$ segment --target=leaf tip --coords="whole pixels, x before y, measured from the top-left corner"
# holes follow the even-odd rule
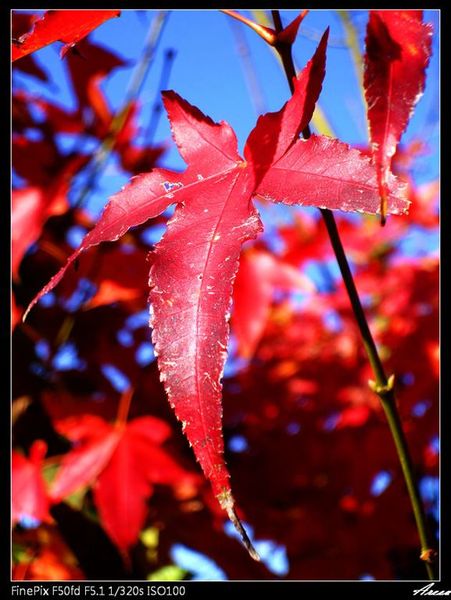
[[[327,26],[321,38],[319,46],[325,45],[327,44],[330,32],[330,26]]]
[[[242,542],[249,554],[255,561],[260,562],[261,558],[255,549],[244,527],[235,510],[235,503],[232,495],[229,490],[225,490],[218,498],[221,506],[227,513],[228,517],[241,537]]]

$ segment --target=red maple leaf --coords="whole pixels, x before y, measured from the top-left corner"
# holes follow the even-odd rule
[[[41,19],[34,21],[34,25],[32,30],[13,41],[12,50],[12,61],[17,60],[58,40],[65,44],[61,52],[61,57],[79,41],[100,25],[107,20],[120,15],[120,11],[116,10],[48,10]]]
[[[371,10],[367,29],[364,79],[364,85],[371,139],[378,177],[381,201],[381,212],[383,220],[387,210],[387,198],[389,187],[391,161],[403,132],[406,128],[414,108],[421,96],[425,86],[425,71],[430,59],[432,42],[432,25],[422,23],[422,10],[393,11]]]
[[[174,92],[163,93],[174,139],[188,167],[182,174],[159,169],[138,177],[111,199],[94,229],[88,233],[80,247],[30,304],[29,309],[59,282],[70,264],[86,249],[103,241],[115,241],[130,228],[160,214],[171,204],[177,203],[175,213],[168,223],[167,231],[151,255],[150,286],[153,338],[161,375],[169,400],[220,503],[238,527],[227,469],[224,462],[221,429],[221,380],[226,354],[231,296],[242,244],[257,235],[262,228],[259,216],[251,201],[257,194],[279,201],[361,211],[375,212],[379,203],[376,171],[369,159],[340,141],[318,136],[303,141],[297,137],[311,118],[323,79],[327,36],[326,31],[314,56],[295,81],[295,93],[279,112],[261,117],[245,147],[245,161],[238,155],[236,135],[227,123],[216,124]],[[403,213],[408,206],[403,187],[393,176],[390,180],[389,211]]]
[[[160,445],[170,437],[170,427],[158,418],[149,416],[139,417],[127,423],[123,414],[112,425],[99,416],[87,413],[76,416],[70,415],[53,421],[56,429],[75,443],[73,449],[63,457],[60,468],[55,479],[52,483],[49,495],[52,501],[58,502],[80,488],[92,486],[96,505],[103,525],[113,541],[121,550],[126,551],[135,543],[142,528],[147,514],[147,501],[152,494],[155,483],[170,485],[175,488],[186,485],[192,486],[196,479],[195,475],[184,470]],[[131,391],[124,393],[122,407],[130,403]]]

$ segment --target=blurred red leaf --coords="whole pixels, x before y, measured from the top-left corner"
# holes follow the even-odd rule
[[[12,119],[13,131],[19,133],[23,133],[27,128],[31,128],[35,126],[35,121],[32,116],[30,110],[30,94],[21,89],[13,91],[12,100]]]
[[[101,88],[101,84],[107,75],[117,68],[126,65],[125,61],[109,50],[92,42],[88,39],[84,39],[77,46],[77,52],[72,52],[67,55],[67,63],[74,93],[78,101],[78,110],[88,130],[101,139],[107,134],[111,126],[112,114],[106,98]],[[84,115],[86,108],[92,111],[91,120]]]
[[[364,84],[372,147],[378,174],[377,178],[380,192],[382,216],[386,214],[386,200],[390,183],[390,171],[391,161],[402,134],[406,128],[415,106],[422,94],[425,83],[425,71],[430,59],[432,43],[432,27],[422,21],[422,11],[371,10],[368,24],[366,42]]]
[[[311,279],[290,265],[278,259],[267,251],[250,251],[241,254],[240,263],[234,287],[233,300],[233,331],[237,338],[238,344],[238,351],[241,356],[248,358],[252,356],[264,330],[269,314],[269,310],[275,289],[289,290],[298,290],[308,293],[315,291],[315,287]]]
[[[123,243],[113,246],[103,246],[95,253],[89,252],[82,256],[78,264],[76,277],[68,278],[63,285],[62,296],[67,299],[75,292],[80,278],[91,281],[96,287],[95,292],[84,304],[84,308],[89,309],[116,302],[125,302],[136,307],[140,302],[145,305],[147,298],[147,292],[142,283],[148,275],[147,250],[136,245],[131,235],[129,240],[123,239]]]
[[[153,494],[153,484],[165,484],[176,488],[187,484],[191,487],[195,479],[192,474],[182,469],[169,454],[159,447],[160,442],[153,440],[151,434],[157,424],[163,423],[151,417],[142,417],[131,422],[125,431],[122,439],[111,459],[94,486],[94,496],[104,527],[119,548],[127,549],[136,542],[139,533],[143,526],[147,513],[146,500]]]
[[[84,130],[84,126],[78,114],[67,110],[63,107],[48,101],[42,98],[31,98],[28,100],[43,112],[45,119],[45,125],[50,127],[54,134],[61,133],[82,133]]]
[[[21,322],[22,310],[17,306],[14,294],[12,294],[11,297],[11,329],[13,330],[18,323]]]
[[[49,217],[65,213],[69,207],[67,195],[70,187],[73,175],[86,163],[89,157],[82,155],[59,156],[55,146],[45,141],[39,141],[31,143],[24,138],[16,138],[13,143],[14,166],[19,175],[23,175],[29,178],[30,186],[13,190],[12,198],[12,273],[15,279],[18,275],[18,270],[23,257],[29,246],[39,238],[43,227]],[[34,159],[37,152],[38,160]]]
[[[88,160],[88,155],[71,153],[67,154],[61,154],[52,135],[45,135],[41,140],[30,140],[24,135],[15,134],[13,138],[12,150],[13,158],[13,166],[16,173],[30,184],[53,189],[61,187],[68,188],[74,174],[81,169]]]
[[[164,145],[156,146],[137,146],[131,144],[124,146],[117,147],[121,163],[123,169],[133,174],[148,171],[154,168],[160,158],[164,153],[166,149]]]
[[[18,275],[18,269],[24,255],[28,248],[40,235],[43,225],[50,215],[56,214],[60,214],[66,211],[68,206],[66,196],[63,192],[53,195],[38,187],[27,187],[22,189],[13,190],[12,195],[12,274],[15,279]]]
[[[410,184],[412,201],[411,216],[412,222],[417,223],[424,227],[433,228],[438,226],[439,220],[439,210],[440,184],[439,180],[428,181],[417,186]]]
[[[79,41],[104,22],[109,19],[120,15],[120,10],[48,10],[41,19],[34,21],[33,30],[19,37],[12,45],[12,61],[17,60],[58,40],[65,44],[61,52],[61,57]]]
[[[30,184],[34,185],[43,186],[47,185],[54,175],[56,171],[60,169],[63,161],[56,145],[52,139],[29,140],[25,135],[13,135],[12,146],[12,150],[13,166],[16,173]]]
[[[121,438],[122,432],[109,426],[99,418],[91,417],[88,421],[84,421],[83,426],[90,425],[89,430],[84,432],[74,449],[63,458],[59,472],[51,487],[50,496],[53,501],[57,502],[83,487],[92,484],[108,463]]]
[[[127,423],[119,421],[111,425],[98,416],[82,414],[53,421],[58,430],[75,442],[74,448],[63,457],[59,470],[50,490],[50,498],[56,503],[75,491],[88,485],[93,486],[95,502],[99,512],[103,526],[117,546],[126,552],[137,540],[138,535],[143,526],[147,513],[147,500],[152,494],[154,484],[164,484],[176,487],[183,485],[193,485],[196,477],[179,466],[171,456],[159,446],[170,436],[170,428],[161,420],[151,416],[140,417]]]
[[[51,522],[51,518],[49,512],[49,502],[45,484],[42,475],[42,471],[43,459],[47,451],[47,444],[41,440],[36,440],[32,445],[30,449],[29,459],[16,451],[12,452],[12,521],[13,525],[25,519],[31,519],[38,522]]]
[[[12,580],[60,581],[83,580],[86,578],[82,571],[75,565],[65,563],[62,559],[60,547],[52,547],[42,549],[38,556],[32,559],[31,564],[23,563],[21,570],[19,565],[14,567]],[[22,570],[22,576],[19,574]]]

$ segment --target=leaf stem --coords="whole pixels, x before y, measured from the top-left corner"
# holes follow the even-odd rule
[[[387,377],[374,340],[369,327],[348,262],[340,237],[333,213],[326,209],[320,209],[323,217],[348,295],[367,355],[376,379],[376,382],[369,381],[370,387],[379,397],[388,422],[404,477],[413,511],[421,545],[420,559],[424,560],[429,580],[434,580],[435,576],[432,562],[436,554],[430,542],[426,524],[426,519],[423,506],[415,478],[413,465],[397,407],[394,391],[394,376]],[[293,93],[293,85],[292,81],[295,71],[292,55],[291,46],[285,45],[276,48],[280,54],[290,89]],[[279,11],[273,9],[272,14],[276,32],[280,32],[283,28]],[[308,126],[302,133],[307,139],[310,135],[310,130]]]
[[[231,490],[226,490],[218,499],[221,506],[227,513],[228,517],[238,533],[239,533],[242,542],[249,554],[255,561],[259,562],[261,559],[254,547],[240,519],[237,514],[235,507],[235,502],[230,491]]]
[[[116,418],[115,423],[118,428],[125,427],[128,417],[132,399],[134,392],[134,388],[127,388],[123,393],[120,399]]]
[[[255,31],[264,40],[271,45],[275,45],[274,44],[276,37],[273,30],[257,23],[245,17],[239,13],[233,10],[225,9],[220,9],[220,11],[237,20],[245,24]]]

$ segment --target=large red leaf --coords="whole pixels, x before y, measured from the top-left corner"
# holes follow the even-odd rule
[[[172,130],[182,155],[188,163],[188,173],[194,170],[202,182],[198,189],[184,190],[184,204],[178,206],[165,234],[155,250],[150,274],[153,338],[158,356],[161,377],[170,401],[201,466],[222,505],[233,518],[233,505],[228,474],[223,457],[223,441],[221,433],[221,379],[226,356],[232,287],[243,242],[255,236],[261,228],[259,217],[250,203],[250,197],[255,185],[254,174],[237,155],[235,134],[227,124],[216,125],[172,92],[165,95],[165,104],[172,121]]]
[[[13,42],[12,49],[12,60],[14,61],[56,41],[63,41],[65,45],[62,51],[62,56],[81,39],[108,19],[119,16],[121,11],[115,10],[48,10],[43,17],[35,22],[32,31],[21,36],[18,40]]]
[[[311,280],[294,267],[278,259],[268,252],[252,250],[241,255],[239,270],[234,286],[233,303],[233,331],[238,341],[238,351],[241,356],[248,358],[252,356],[265,328],[273,295],[275,289],[291,290],[296,289],[310,293],[314,291],[315,287]]]
[[[314,58],[300,78],[305,84],[306,93],[295,83],[296,93],[277,115],[262,119],[248,142],[249,155],[246,162],[237,153],[235,133],[227,123],[216,124],[172,91],[163,94],[174,138],[188,167],[182,174],[157,169],[138,178],[111,199],[97,225],[85,238],[81,246],[34,300],[30,306],[58,283],[67,268],[83,250],[101,242],[115,240],[129,228],[159,214],[171,203],[178,204],[164,236],[151,255],[150,298],[153,307],[152,326],[161,377],[171,404],[216,495],[245,540],[252,554],[256,556],[236,516],[226,467],[224,462],[221,429],[221,379],[225,361],[232,290],[243,242],[254,237],[261,229],[259,217],[250,200],[257,192],[288,203],[297,202],[305,188],[308,192],[305,203],[351,210],[376,211],[377,199],[376,173],[368,158],[362,159],[358,152],[335,140],[314,137],[307,142],[295,141],[301,128],[307,123],[320,88],[324,69],[325,36]],[[266,146],[264,162],[255,168],[257,141],[275,136],[278,122],[281,129],[281,135]],[[402,187],[393,177],[393,210],[400,213],[405,204]],[[265,177],[262,166],[270,170]],[[275,155],[279,159],[271,166]],[[256,184],[263,177],[262,185]]]
[[[153,309],[153,339],[159,359],[160,372],[170,401],[206,475],[212,482],[215,493],[227,507],[231,501],[228,476],[222,456],[223,444],[221,433],[221,378],[226,356],[229,316],[233,281],[237,270],[242,243],[256,235],[261,229],[258,215],[249,203],[254,184],[252,172],[218,151],[217,161],[234,165],[221,174],[203,180],[203,185],[191,193],[184,191],[185,203],[178,206],[165,234],[155,250],[150,276],[150,299]],[[216,146],[209,141],[216,125],[211,125],[212,133],[201,138],[205,156],[214,156]],[[212,169],[213,159],[206,168]],[[183,127],[177,133],[183,137]]]
[[[322,136],[313,135],[307,140],[301,139],[278,161],[269,169],[257,189],[256,193],[268,200],[289,204],[312,205],[322,208],[374,213],[379,212],[379,190],[375,168],[368,157],[338,140]],[[407,186],[390,173],[387,179],[389,188],[388,203],[389,213],[402,214],[408,210],[409,202],[406,197]]]
[[[406,128],[415,106],[423,93],[425,82],[425,70],[430,60],[432,39],[432,26],[422,22],[422,11],[394,11],[372,10],[370,14],[367,30],[364,80],[364,84],[371,140],[375,161],[377,167],[381,201],[381,212],[384,217],[386,209],[391,161],[403,132]]]

